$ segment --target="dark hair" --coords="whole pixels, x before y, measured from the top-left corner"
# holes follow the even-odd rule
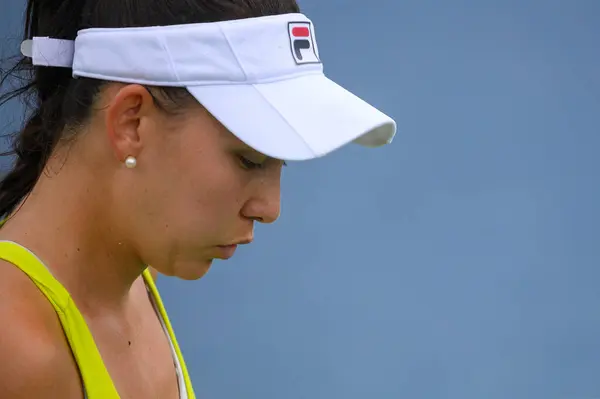
[[[49,157],[59,141],[63,138],[66,129],[80,125],[90,116],[92,106],[99,91],[106,82],[84,78],[73,79],[71,70],[66,68],[44,67],[33,67],[29,58],[20,58],[14,66],[5,71],[0,69],[0,87],[5,87],[11,80],[24,83],[14,91],[0,92],[0,106],[14,98],[23,97],[29,114],[23,129],[14,136],[11,150],[0,155],[17,155],[13,169],[0,180],[0,217],[12,212],[32,190],[45,167]],[[79,29],[155,26],[220,21],[299,12],[296,0],[72,0],[29,0],[26,8],[24,39],[30,39],[35,36],[46,36],[54,38],[74,40]],[[165,101],[158,101],[157,96],[153,96],[158,105],[165,111],[174,110],[191,98],[186,90],[181,88],[151,88],[160,93]]]

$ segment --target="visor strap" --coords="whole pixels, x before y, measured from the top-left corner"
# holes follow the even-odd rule
[[[23,55],[32,59],[32,64],[35,66],[61,67],[68,68],[72,68],[73,64],[75,43],[73,40],[56,39],[47,37],[35,37],[32,39],[23,41],[20,48]]]

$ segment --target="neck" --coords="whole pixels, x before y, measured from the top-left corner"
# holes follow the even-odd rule
[[[66,165],[58,174],[48,177],[43,174],[33,191],[0,231],[0,239],[13,241],[26,247],[38,256],[67,290],[83,312],[92,313],[107,311],[118,311],[125,306],[133,284],[140,276],[145,267],[125,240],[110,221],[110,205],[111,199],[106,197],[111,192],[97,185],[98,180],[91,176],[74,176]],[[94,182],[88,186],[76,182]],[[77,174],[85,173],[78,169]]]

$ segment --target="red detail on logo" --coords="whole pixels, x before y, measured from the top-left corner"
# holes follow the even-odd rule
[[[292,35],[296,37],[308,37],[310,36],[310,32],[308,27],[296,27],[292,28]]]

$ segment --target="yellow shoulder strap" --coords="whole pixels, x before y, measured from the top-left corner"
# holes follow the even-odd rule
[[[66,289],[55,279],[43,263],[32,253],[25,248],[15,243],[6,241],[0,241],[0,259],[13,264],[23,271],[31,279],[47,298],[54,308],[59,318],[72,351],[78,365],[88,399],[119,399],[119,395],[105,366],[92,336],[83,317],[75,305]]]
[[[148,267],[143,273],[143,276],[147,286],[155,301],[156,306],[163,320],[168,333],[171,340],[180,364],[188,396],[188,399],[196,399],[187,368],[173,329],[165,308],[155,283]]]

